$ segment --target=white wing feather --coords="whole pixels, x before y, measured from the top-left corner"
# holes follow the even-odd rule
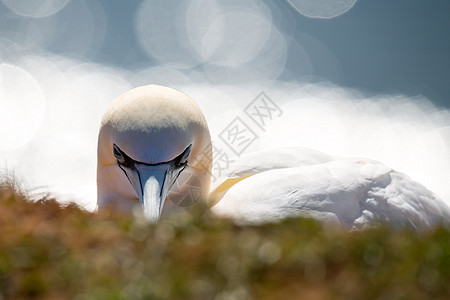
[[[324,221],[338,223],[348,229],[357,229],[383,222],[387,222],[394,227],[428,228],[450,219],[450,209],[446,204],[420,184],[401,173],[395,171],[378,162],[368,160],[335,158],[311,150],[300,148],[282,148],[263,151],[245,156],[224,176],[215,184],[212,194],[220,198],[218,204],[212,208],[214,213],[232,218],[239,222],[254,223],[269,222],[284,218],[305,215]],[[233,184],[225,184],[230,179],[234,179]]]

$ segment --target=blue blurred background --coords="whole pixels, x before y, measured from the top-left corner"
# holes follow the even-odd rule
[[[189,1],[97,0],[31,1],[3,0],[0,6],[0,26],[1,36],[27,47],[29,51],[45,50],[54,53],[131,70],[142,70],[159,64],[168,65],[188,75],[194,70],[203,72],[206,68],[212,82],[227,82],[229,78],[215,75],[217,64],[222,66],[230,62],[220,60],[220,49],[209,49],[214,54],[205,54],[201,40],[205,43],[205,27],[212,26],[221,18],[225,25],[236,22],[244,31],[234,30],[220,32],[230,41],[253,43],[256,48],[243,55],[258,56],[257,50],[266,46],[268,62],[256,62],[255,71],[265,63],[275,69],[281,65],[282,71],[277,70],[265,78],[284,80],[323,80],[375,94],[392,93],[403,93],[407,95],[423,95],[438,105],[450,106],[450,17],[450,2],[443,0],[430,1],[412,0],[306,1]],[[267,32],[252,34],[265,21],[263,30],[273,30],[272,25],[282,36],[264,40]],[[245,47],[229,50],[230,46],[210,37],[210,42],[214,42],[239,56]],[[280,49],[270,49],[264,42],[285,43]],[[247,73],[245,80],[258,80],[259,74]],[[321,18],[307,17],[308,9]],[[270,56],[287,56],[276,62]],[[233,63],[242,65],[244,60],[238,57]]]

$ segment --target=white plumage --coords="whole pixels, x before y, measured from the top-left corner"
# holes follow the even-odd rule
[[[210,186],[212,161],[210,133],[200,108],[187,96],[170,88],[153,85],[134,89],[122,95],[111,104],[104,116],[99,136],[97,181],[98,187],[98,209],[110,206],[129,211],[137,204],[143,206],[145,215],[152,221],[158,220],[167,199],[181,206],[194,203],[200,198],[207,198],[215,214],[232,218],[241,223],[256,223],[267,222],[300,215],[306,215],[326,222],[337,223],[348,229],[357,229],[387,221],[394,227],[409,227],[420,229],[431,227],[450,219],[450,209],[446,204],[420,184],[376,161],[354,158],[337,158],[304,148],[275,148],[244,155],[236,162],[231,164],[226,173]]]
[[[395,171],[376,161],[354,158],[337,158],[304,148],[276,148],[244,155],[240,160],[230,166],[229,172],[219,179],[212,189],[211,198],[218,202],[212,209],[218,215],[231,217],[241,222],[259,223],[301,215],[311,216],[316,219],[338,223],[348,229],[356,229],[382,222],[388,223],[395,227],[425,228],[434,226],[450,217],[448,206],[427,189],[404,174]]]

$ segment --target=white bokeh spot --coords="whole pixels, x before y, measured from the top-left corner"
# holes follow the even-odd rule
[[[0,120],[0,150],[13,150],[22,147],[31,141],[42,124],[45,110],[45,100],[40,86],[36,80],[26,71],[19,67],[7,64],[0,64],[0,110],[2,113]]]
[[[71,0],[1,0],[1,2],[18,15],[27,17],[42,18],[47,17],[57,13],[67,5]]]
[[[288,0],[288,3],[300,13],[306,17],[317,18],[332,18],[336,17],[345,13],[353,7],[357,0]]]

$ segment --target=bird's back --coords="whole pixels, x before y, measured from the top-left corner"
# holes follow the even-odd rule
[[[329,222],[337,223],[348,229],[356,229],[384,222],[396,227],[429,228],[450,218],[450,208],[430,191],[404,174],[395,171],[376,161],[347,158],[336,158],[314,151],[302,148],[280,148],[255,153],[245,156],[231,167],[226,175],[218,179],[211,192],[212,200],[218,202],[213,208],[214,213],[246,223],[258,223],[274,221],[284,218],[302,215]]]

